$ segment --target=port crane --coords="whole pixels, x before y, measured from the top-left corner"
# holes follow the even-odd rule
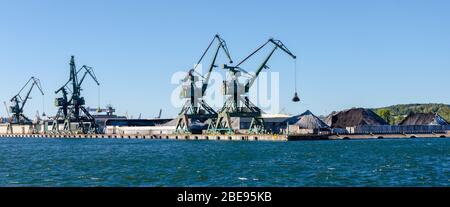
[[[9,119],[10,124],[29,124],[33,122],[27,117],[23,114],[24,110],[24,108],[28,100],[33,98],[30,95],[34,88],[38,88],[43,97],[44,93],[42,89],[41,83],[39,79],[34,77],[31,77],[27,82],[20,90],[17,94],[10,99],[10,101],[12,104],[9,109],[9,113],[12,115]],[[28,91],[25,96],[24,99],[21,95],[21,93],[28,87],[29,87]]]
[[[189,124],[191,120],[199,120],[204,121],[209,119],[213,123],[217,116],[217,112],[206,103],[203,98],[208,87],[211,74],[214,68],[218,67],[216,63],[220,50],[222,49],[231,64],[233,62],[226,43],[218,34],[216,34],[198,61],[194,68],[189,70],[186,77],[182,80],[183,84],[180,96],[181,98],[186,99],[181,111],[178,115],[176,126],[176,132],[190,133],[190,128]],[[213,45],[217,41],[217,45],[214,51],[212,60],[208,68],[208,71],[206,77],[196,72],[196,69]],[[197,87],[197,83],[201,77],[202,81],[201,87]]]
[[[250,124],[249,131],[251,133],[260,133],[264,131],[264,121],[261,117],[262,113],[261,109],[252,103],[251,102],[248,97],[248,92],[264,68],[265,70],[270,68],[266,65],[276,50],[280,49],[294,59],[297,57],[281,42],[282,41],[271,38],[236,65],[234,66],[223,65],[222,68],[229,71],[230,80],[223,82],[223,94],[226,98],[224,105],[220,111],[213,132],[218,133],[233,133],[233,129],[231,121],[231,117],[243,117],[252,119]],[[268,45],[273,45],[273,48],[257,69],[254,75],[251,74],[242,68],[240,66],[257,53]],[[239,79],[244,73],[250,77],[244,84],[240,83]],[[297,91],[294,96],[297,97]],[[292,100],[296,102],[297,98]]]
[[[92,78],[97,85],[100,85],[92,68],[88,66],[84,65],[77,70],[76,68],[74,56],[71,56],[70,65],[70,76],[68,81],[60,88],[54,94],[62,93],[62,97],[55,99],[55,104],[58,108],[58,112],[54,119],[52,129],[53,132],[60,132],[59,124],[64,123],[63,132],[68,133],[97,133],[98,126],[95,121],[95,119],[85,107],[85,99],[81,95],[82,90],[81,86],[88,75]],[[69,100],[69,92],[71,92],[71,96]]]

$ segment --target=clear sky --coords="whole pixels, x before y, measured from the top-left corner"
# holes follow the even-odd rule
[[[41,79],[45,92],[45,110],[52,116],[57,110],[53,105],[54,91],[67,80],[69,55],[75,55],[78,66],[85,64],[93,67],[102,85],[100,89],[100,105],[113,104],[119,112],[137,116],[140,112],[145,117],[154,117],[162,107],[164,116],[174,116],[179,111],[171,106],[170,96],[175,86],[169,83],[173,73],[186,70],[195,63],[214,34],[219,33],[226,39],[233,57],[239,60],[272,36],[281,40],[298,56],[298,74],[301,103],[292,103],[293,87],[293,61],[283,54],[277,53],[269,64],[273,70],[280,72],[281,86],[281,107],[292,114],[300,113],[308,109],[317,114],[327,114],[332,111],[353,107],[377,107],[402,103],[450,103],[450,1],[424,0],[368,0],[260,1],[136,1],[93,1],[89,0],[71,1],[42,0],[38,1],[0,0],[0,98],[2,102],[13,96],[32,75]],[[84,92],[89,106],[97,107],[98,89],[91,80],[87,80]],[[34,98],[25,110],[30,117],[38,110],[42,111],[42,99],[37,93],[33,93]],[[1,106],[0,115],[5,116],[5,109]]]

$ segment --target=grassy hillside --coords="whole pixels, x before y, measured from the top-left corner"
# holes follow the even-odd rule
[[[372,109],[372,110],[391,124],[397,124],[405,118],[410,112],[419,113],[436,113],[436,112],[449,122],[450,120],[450,105],[444,104],[401,104],[387,107]]]

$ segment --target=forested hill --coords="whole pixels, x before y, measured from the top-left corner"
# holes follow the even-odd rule
[[[371,109],[391,124],[396,124],[403,120],[410,112],[416,113],[437,113],[442,116],[445,120],[450,121],[450,105],[446,104],[401,104],[387,107]]]

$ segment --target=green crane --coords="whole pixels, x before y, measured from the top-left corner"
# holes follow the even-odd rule
[[[190,133],[190,128],[189,124],[190,120],[197,120],[204,121],[208,119],[214,122],[214,119],[217,118],[217,112],[213,109],[205,102],[203,98],[208,87],[210,78],[212,73],[213,69],[217,67],[216,63],[218,55],[221,49],[223,50],[228,59],[230,63],[234,63],[233,62],[226,43],[217,33],[214,37],[202,55],[193,69],[190,69],[186,77],[182,80],[183,84],[180,96],[184,99],[186,99],[186,101],[182,108],[181,112],[178,115],[176,126],[176,132]],[[198,74],[195,70],[202,61],[215,42],[217,42],[217,45],[215,49],[213,54],[213,58],[208,68],[208,71],[205,78],[202,74]],[[201,87],[197,87],[196,83],[198,82],[201,77],[202,79],[202,83]]]
[[[64,122],[63,132],[68,133],[97,133],[98,126],[95,122],[95,119],[84,106],[85,104],[85,99],[81,95],[82,90],[81,86],[88,75],[92,78],[97,85],[100,85],[92,68],[88,66],[84,65],[78,70],[76,68],[74,56],[71,56],[70,65],[70,76],[68,81],[60,88],[54,94],[62,93],[62,97],[55,99],[55,105],[59,108],[53,124],[52,131],[55,132],[60,132],[59,123]],[[71,92],[71,98],[68,97],[68,91]],[[74,127],[72,123],[78,124]],[[81,78],[77,77],[82,73]]]
[[[280,49],[294,59],[297,57],[279,40],[276,40],[271,38],[265,43],[245,58],[235,66],[223,65],[223,69],[229,70],[230,80],[223,82],[223,94],[226,98],[224,105],[220,111],[215,128],[212,130],[216,133],[233,133],[233,128],[231,122],[231,117],[243,117],[252,119],[249,129],[249,133],[260,133],[264,131],[264,122],[261,116],[262,112],[260,108],[251,103],[248,97],[248,93],[255,81],[259,76],[263,69],[268,69],[267,63],[277,49]],[[271,43],[274,47],[256,70],[255,74],[253,75],[240,67],[245,62],[254,55]],[[251,78],[247,80],[245,84],[240,83],[239,78],[243,73],[248,74]]]
[[[12,114],[9,120],[11,124],[29,124],[33,122],[23,114],[24,110],[24,108],[28,100],[31,99],[30,95],[35,85],[42,95],[44,95],[41,84],[39,79],[32,76],[16,95],[11,98],[10,101],[12,104],[9,109],[9,112]],[[24,98],[22,98],[21,94],[25,89],[27,86],[31,86],[30,87]]]

